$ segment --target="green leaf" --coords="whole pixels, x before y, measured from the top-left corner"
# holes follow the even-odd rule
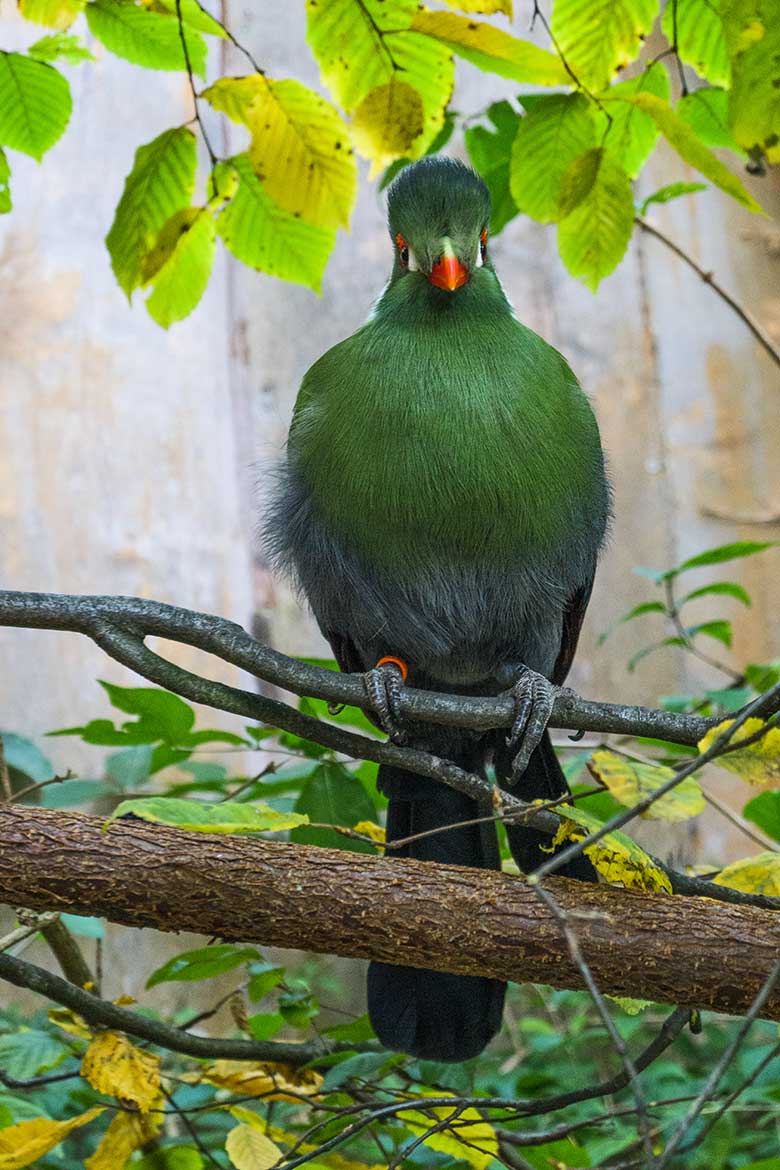
[[[780,660],[767,664],[748,664],[745,668],[745,677],[752,688],[759,694],[768,690],[780,683]]]
[[[522,83],[545,86],[569,85],[571,80],[559,57],[540,48],[528,41],[518,39],[492,25],[475,22],[467,17],[448,12],[419,10],[414,19],[411,29],[437,40],[458,55],[476,65],[482,70]]]
[[[0,214],[4,214],[12,211],[12,200],[10,188],[10,177],[11,173],[6,154],[0,146]]]
[[[607,107],[611,122],[602,110],[595,110],[600,140],[607,153],[612,155],[628,174],[630,178],[635,179],[654,150],[660,132],[653,120],[634,105],[619,103],[612,100],[623,96],[630,97],[642,92],[652,93],[663,99],[668,99],[670,91],[668,75],[660,62],[656,62],[636,77],[612,86],[603,96],[610,101]]]
[[[596,141],[596,128],[589,101],[580,93],[550,97],[541,102],[520,121],[512,149],[510,167],[510,186],[512,197],[520,210],[540,222],[555,222],[561,218],[561,188],[564,176],[571,165],[594,146]]]
[[[409,83],[421,97],[423,109],[423,130],[415,140],[409,153],[409,158],[416,159],[426,154],[446,125],[447,106],[452,94],[454,85],[454,64],[452,56],[447,48],[432,38],[413,32],[391,32],[385,36],[385,43],[392,53],[399,79]],[[393,14],[386,11],[386,18]]]
[[[286,992],[279,996],[278,1003],[279,1013],[287,1024],[296,1028],[303,1028],[307,1027],[311,1019],[318,1015],[320,1009],[318,1000],[312,996],[308,990]]]
[[[727,595],[735,598],[747,607],[751,607],[752,603],[750,595],[742,585],[734,582],[724,581],[703,586],[685,595],[679,602],[679,606],[697,598],[712,595]]]
[[[654,192],[643,201],[640,208],[640,215],[645,216],[648,207],[655,203],[665,203],[682,196],[707,189],[707,185],[699,182],[676,182],[663,187]]]
[[[425,156],[437,153],[445,147],[450,140],[455,128],[455,116],[450,112],[446,112],[441,128],[423,152]],[[404,157],[396,160],[388,166],[378,183],[377,189],[380,193],[385,190],[404,167],[415,161],[409,157]],[[327,660],[318,660],[322,662]]]
[[[58,33],[41,38],[28,49],[29,56],[41,61],[48,62],[60,60],[67,64],[76,65],[88,60],[95,60],[94,56],[77,36],[65,33]]]
[[[723,620],[715,620],[688,627],[685,632],[692,638],[701,635],[705,635],[718,641],[730,648],[732,644],[732,628],[730,622]]]
[[[154,738],[144,742],[152,742],[157,738],[173,744],[180,744],[185,741],[195,721],[194,709],[179,696],[155,687],[125,687],[99,680],[100,684],[106,692],[112,706],[122,712],[140,717],[137,724],[125,724],[124,728],[141,729]]]
[[[776,541],[759,542],[755,541],[741,541],[719,546],[704,552],[686,560],[679,565],[676,572],[725,562],[731,560],[751,556],[773,547],[780,547],[780,542]]]
[[[277,1012],[271,1013],[258,1013],[249,1017],[248,1022],[251,1035],[256,1041],[264,1041],[273,1037],[285,1024],[284,1016]]]
[[[562,178],[558,202],[558,219],[562,220],[581,204],[594,186],[604,154],[603,148],[592,148],[568,166]]]
[[[780,161],[780,25],[780,0],[731,0],[722,11],[731,57],[732,74],[730,96],[730,128],[738,144],[748,151],[762,150],[771,164]]]
[[[137,148],[132,169],[125,181],[125,186],[106,240],[114,273],[119,284],[128,297],[142,284],[145,260],[165,224],[173,214],[189,205],[194,187],[196,163],[196,141],[191,129],[179,127],[164,132],[148,144]]]
[[[168,254],[164,262],[150,279],[154,289],[145,302],[148,312],[157,323],[166,329],[192,312],[199,302],[207,286],[212,269],[216,240],[216,224],[209,208],[189,209],[192,214],[177,212],[162,229],[159,239]]]
[[[627,667],[628,671],[632,674],[639,662],[650,654],[661,648],[669,647],[673,646],[678,647],[684,647],[685,643],[684,639],[675,635],[647,646],[641,649],[628,660]]]
[[[679,0],[666,5],[662,20],[662,29],[670,44],[674,46],[676,33],[676,46],[681,59],[693,67],[699,75],[715,85],[728,86],[730,78],[729,61],[718,3],[711,0]]]
[[[335,109],[321,97],[295,80],[275,81],[255,73],[249,77],[220,79],[202,93],[213,107],[246,126],[252,135],[249,153],[255,171],[262,179],[265,189],[278,206],[292,214],[324,227],[347,227],[357,192],[357,167],[346,126]]]
[[[6,1035],[0,1035],[0,1067],[9,1076],[20,1079],[27,1079],[53,1068],[70,1054],[69,1049],[56,1036],[44,1031],[22,1027],[18,1032]]]
[[[197,0],[179,0],[182,22],[201,32],[224,39],[228,36],[225,30],[200,4]],[[155,0],[155,6],[163,8],[175,16],[177,15],[177,0]]]
[[[669,143],[685,162],[701,172],[704,176],[750,211],[758,213],[764,212],[740,181],[712,152],[699,138],[692,128],[663,100],[648,92],[643,92],[621,100],[630,101],[654,120]]]
[[[632,233],[634,218],[634,207],[630,181],[624,170],[609,155],[601,154],[595,180],[588,194],[571,213],[558,224],[558,244],[561,257],[568,271],[595,291],[602,280],[616,268],[625,253]]]
[[[415,88],[393,75],[387,83],[370,91],[355,110],[352,125],[352,137],[357,149],[372,162],[371,175],[396,158],[408,155],[416,139],[422,134],[424,123],[424,111],[421,97]]]
[[[247,990],[248,997],[253,1003],[261,1000],[275,987],[285,979],[285,969],[273,966],[267,963],[253,963],[249,968],[249,980]]]
[[[19,11],[25,19],[48,27],[63,30],[67,29],[84,10],[86,0],[18,0]]]
[[[9,768],[19,773],[24,777],[33,782],[42,782],[54,776],[55,770],[51,762],[31,740],[11,732],[0,731],[0,736],[2,740],[5,760]]]
[[[106,48],[117,56],[140,66],[165,71],[184,71],[186,67],[178,21],[175,15],[153,11],[135,4],[132,0],[90,0],[86,7],[87,21],[91,32]],[[206,43],[198,32],[183,26],[192,70],[196,76],[205,77],[207,50]]]
[[[228,249],[242,262],[274,276],[305,285],[319,292],[324,269],[335,242],[336,230],[315,226],[291,215],[279,207],[270,197],[255,173],[248,155],[238,155],[216,169],[222,174],[231,166],[238,177],[238,187],[232,200],[218,216],[217,231]]]
[[[742,815],[755,824],[768,836],[775,840],[780,842],[780,791],[773,790],[761,793],[747,802],[743,808]]]
[[[491,210],[490,233],[495,236],[519,213],[510,190],[510,154],[520,121],[520,117],[508,101],[501,101],[492,104],[485,113],[495,130],[479,125],[467,127],[464,132],[464,141],[472,165],[482,177],[488,187],[491,198]]]
[[[255,805],[233,802],[213,804],[165,797],[150,797],[127,800],[120,803],[106,823],[106,827],[122,816],[130,816],[150,822],[172,825],[181,829],[198,832],[234,834],[284,830],[308,823],[308,817],[296,813],[280,813],[262,802]]]
[[[376,819],[376,809],[359,781],[339,764],[324,763],[319,765],[303,789],[295,805],[295,812],[306,815],[306,819],[321,824],[351,827],[360,821]],[[367,853],[374,853],[373,848],[368,843],[346,837],[329,828],[304,828],[294,830],[290,836],[290,840],[300,843]]]
[[[204,1161],[200,1152],[192,1146],[170,1146],[163,1148],[159,1148],[132,1164],[132,1170],[203,1170]]]
[[[149,989],[159,984],[178,981],[196,981],[221,975],[260,957],[260,952],[254,947],[221,944],[184,952],[175,956],[159,967],[148,977],[144,987]]]
[[[112,754],[107,757],[105,766],[107,778],[120,787],[133,790],[139,787],[149,778],[151,771],[153,750],[151,744],[141,744]]]
[[[389,14],[382,0],[330,0],[326,5],[317,0],[307,0],[307,40],[320,67],[321,78],[343,108],[350,114],[371,90],[388,81],[394,70],[392,57],[378,32],[385,32],[388,28],[405,29],[409,27],[417,7],[417,0],[395,0]]]
[[[59,140],[69,121],[72,105],[69,85],[63,76],[51,66],[21,54],[0,51],[0,145],[23,152],[40,161],[45,153]]]
[[[632,620],[640,616],[650,613],[655,613],[666,614],[666,607],[659,601],[651,601],[638,604],[611,624],[603,633],[599,635],[597,642],[599,646],[603,645],[612,632],[619,626]]]
[[[555,0],[552,12],[552,31],[561,54],[582,85],[600,90],[607,85],[617,70],[630,63],[638,54],[642,38],[649,33],[658,11],[658,0]]]
[[[355,1043],[362,1043],[375,1038],[375,1033],[367,1014],[348,1023],[333,1025],[323,1030],[323,1034],[335,1041]]]
[[[745,153],[736,141],[729,127],[729,94],[723,89],[705,87],[682,97],[677,104],[676,112],[708,147],[729,149],[744,157]]]

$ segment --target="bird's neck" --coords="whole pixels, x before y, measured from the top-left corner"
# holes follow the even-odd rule
[[[479,321],[513,317],[513,311],[493,270],[486,267],[474,270],[467,284],[453,292],[449,292],[432,285],[422,272],[414,272],[392,277],[374,307],[371,318],[393,326],[408,327],[425,330],[433,327],[440,330],[450,327],[458,329],[465,325],[470,328],[478,327]]]

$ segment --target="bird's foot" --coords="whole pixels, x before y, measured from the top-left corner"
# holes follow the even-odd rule
[[[400,696],[408,674],[408,668],[402,660],[391,656],[387,656],[380,659],[374,668],[364,674],[364,683],[367,695],[383,729],[394,743],[401,745],[406,741],[406,733],[401,725],[400,704]]]
[[[515,715],[506,743],[514,753],[512,764],[512,786],[520,781],[528,765],[531,755],[541,741],[552,713],[555,699],[561,690],[542,675],[526,667],[509,691],[515,702]]]

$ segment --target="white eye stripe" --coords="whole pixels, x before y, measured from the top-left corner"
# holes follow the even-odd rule
[[[482,249],[481,241],[477,247],[476,258],[474,263],[474,267],[479,267],[483,266]]]
[[[415,271],[419,270],[419,264],[413,251],[409,247],[408,252],[408,257],[409,257],[407,266],[409,271]]]

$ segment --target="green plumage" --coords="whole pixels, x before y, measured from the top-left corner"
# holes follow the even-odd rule
[[[608,517],[608,491],[597,425],[586,398],[562,356],[516,319],[493,269],[485,236],[490,212],[488,191],[477,175],[452,160],[434,158],[407,167],[390,188],[388,207],[394,262],[389,283],[364,327],[320,357],[304,378],[266,529],[267,547],[278,565],[292,572],[343,670],[368,671],[387,654],[406,662],[411,687],[493,694],[532,674],[563,683],[576,646]],[[500,1025],[504,985],[496,980],[409,969],[376,962],[369,966],[368,1001],[375,1032],[385,1044],[432,1060],[464,1060],[479,1053]],[[492,809],[422,776],[382,765],[377,784],[388,797],[387,840],[414,839],[397,854],[433,863],[497,868],[500,864],[493,824],[465,823]],[[414,723],[408,729],[412,745],[480,773],[491,761],[499,785],[519,788],[524,799],[555,799],[567,786],[542,722],[519,766],[504,729],[482,733]],[[546,856],[547,838],[523,825],[506,827],[515,861],[528,873]],[[590,863],[581,858],[563,872],[590,881]]]
[[[332,348],[308,371],[301,388],[289,442],[304,480],[316,487],[320,516],[366,560],[402,574],[440,560],[489,560],[503,567],[572,537],[584,511],[601,504],[593,463],[601,460],[598,432],[590,407],[563,357],[537,335],[516,320],[491,267],[482,266],[455,296],[431,286],[422,272],[410,273],[389,285],[370,320],[351,337]]]

